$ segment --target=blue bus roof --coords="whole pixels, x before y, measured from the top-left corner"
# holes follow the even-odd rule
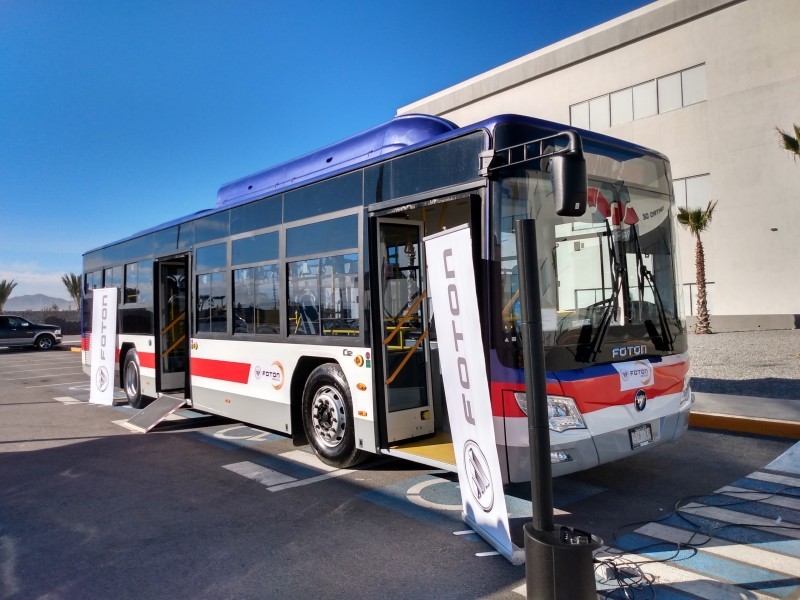
[[[228,207],[273,194],[304,182],[314,180],[376,157],[384,156],[457,129],[454,123],[440,118],[427,115],[407,115],[394,118],[393,120],[310,153],[226,184],[218,191],[216,208]]]
[[[449,121],[435,116],[417,114],[398,116],[388,122],[310,153],[223,185],[218,192],[216,206],[174,219],[88,251],[83,255],[157,231],[192,221],[199,217],[295,188],[348,171],[352,168],[389,158],[396,154],[461,136],[466,133],[482,129],[492,133],[498,125],[505,123],[526,124],[554,132],[572,129],[577,130],[583,139],[603,143],[610,151],[615,147],[627,154],[634,153],[665,158],[662,154],[627,141],[537,118],[512,114],[498,115],[461,128]]]

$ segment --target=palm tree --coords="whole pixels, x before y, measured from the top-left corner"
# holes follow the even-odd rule
[[[13,280],[9,281],[3,279],[0,283],[0,311],[2,311],[5,304],[14,288],[18,285]]]
[[[796,123],[793,126],[794,132],[794,136],[776,127],[779,138],[779,144],[781,148],[789,152],[796,161],[800,154],[800,128]]]
[[[75,301],[76,309],[80,310],[80,304],[82,289],[82,277],[78,274],[70,273],[62,275],[61,279],[67,290],[71,298]]]
[[[709,202],[706,210],[696,209],[678,208],[677,222],[686,228],[696,240],[695,252],[696,264],[697,306],[697,318],[695,333],[700,334],[712,334],[707,306],[705,269],[705,256],[700,234],[708,229],[717,201]]]

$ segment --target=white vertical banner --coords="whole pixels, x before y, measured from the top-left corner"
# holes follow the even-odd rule
[[[427,285],[434,314],[442,374],[458,471],[464,520],[496,549],[514,564],[524,563],[524,551],[512,545],[495,437],[486,364],[483,349],[469,227],[466,225],[424,238],[428,273]]]
[[[91,374],[90,387],[90,402],[98,404],[112,405],[114,394],[114,379],[116,352],[117,287],[93,289],[92,329],[90,347]]]

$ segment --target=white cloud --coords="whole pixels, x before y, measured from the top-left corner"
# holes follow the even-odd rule
[[[43,269],[38,264],[32,263],[28,264],[20,262],[10,263],[0,262],[0,280],[4,279],[9,281],[13,280],[17,285],[12,292],[11,297],[35,294],[44,294],[50,296],[69,300],[69,294],[60,278],[66,271],[49,272]]]

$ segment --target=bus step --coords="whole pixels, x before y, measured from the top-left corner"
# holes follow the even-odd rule
[[[132,429],[145,433],[151,430],[170,415],[186,404],[185,398],[179,398],[167,395],[162,395],[142,410],[137,413],[126,422],[127,426]]]

